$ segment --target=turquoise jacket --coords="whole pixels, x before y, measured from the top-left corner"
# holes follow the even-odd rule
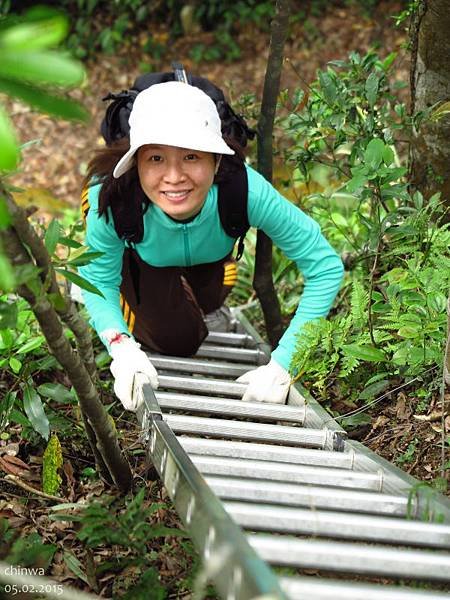
[[[277,192],[273,186],[251,167],[247,167],[248,175],[248,217],[251,226],[264,231],[290,260],[294,260],[304,278],[304,289],[296,312],[272,356],[279,364],[288,369],[295,347],[296,338],[305,322],[327,315],[339,288],[343,274],[343,266],[341,260],[323,236],[317,223]],[[154,266],[187,266],[211,262],[221,259],[232,251],[235,240],[227,235],[221,226],[217,208],[218,185],[213,185],[210,189],[201,212],[188,224],[178,223],[170,218],[158,207],[152,204],[144,216],[144,240],[135,246],[140,258]],[[128,332],[119,303],[119,290],[121,279],[122,259],[125,243],[117,237],[111,216],[108,223],[98,216],[98,197],[100,185],[94,185],[89,188],[89,212],[87,218],[86,242],[90,249],[105,254],[79,269],[80,274],[100,290],[105,298],[83,290],[84,299],[93,326],[99,334],[107,329],[115,329],[124,333]]]

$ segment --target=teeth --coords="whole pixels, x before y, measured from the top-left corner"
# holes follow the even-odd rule
[[[165,191],[167,192],[163,192],[165,195],[171,198],[178,198],[183,196],[187,194],[189,192],[185,191],[171,192]]]

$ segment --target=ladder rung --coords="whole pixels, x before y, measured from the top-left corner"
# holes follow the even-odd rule
[[[198,350],[196,357],[208,358],[222,360],[226,360],[244,363],[250,363],[254,365],[259,365],[267,363],[269,359],[264,353],[256,349],[246,349],[218,346],[210,344],[203,344]]]
[[[270,424],[244,422],[221,419],[204,418],[181,415],[165,415],[164,418],[174,432],[179,433],[203,434],[213,437],[259,441],[277,442],[291,445],[323,448],[327,442],[328,431],[324,429],[306,429],[301,427],[285,426]]]
[[[256,530],[337,538],[342,537],[347,539],[373,541],[396,544],[409,544],[417,546],[431,546],[439,548],[450,548],[450,526],[423,522],[419,521],[327,511],[302,509],[275,505],[262,505],[238,502],[225,502],[224,506],[235,521],[244,528]]]
[[[183,373],[202,374],[212,376],[229,377],[236,378],[243,374],[249,370],[249,364],[231,364],[223,362],[211,361],[188,358],[169,357],[153,354],[149,354],[151,361],[155,368],[170,371],[176,371]]]
[[[240,399],[247,388],[247,384],[226,381],[214,379],[204,379],[188,377],[164,376],[160,375],[158,378],[160,388],[171,389],[202,394],[221,395],[227,396]]]
[[[393,549],[387,546],[373,546],[344,542],[324,541],[312,539],[301,539],[288,536],[271,535],[248,535],[249,541],[261,557],[272,564],[302,568],[310,568],[380,576],[389,576],[397,578],[424,579],[440,581],[450,581],[450,554],[433,551],[423,551],[404,549]]]
[[[354,452],[337,452],[307,448],[298,448],[274,445],[234,441],[214,440],[181,436],[177,438],[186,451],[194,454],[263,460],[303,464],[307,464],[352,469]]]
[[[442,592],[382,585],[372,585],[325,578],[301,577],[281,577],[280,581],[282,588],[291,599],[300,600],[448,600],[449,596],[446,592]]]
[[[254,339],[250,335],[246,334],[227,332],[212,332],[208,334],[208,335],[204,343],[214,344],[218,345],[235,346],[246,348],[256,348],[256,343]]]
[[[266,420],[278,420],[289,421],[302,424],[304,420],[305,411],[304,407],[297,407],[255,402],[244,402],[241,400],[233,400],[214,397],[202,396],[196,396],[166,392],[156,392],[156,397],[161,408],[174,410],[226,415],[241,418],[256,418]]]
[[[381,492],[381,473],[362,473],[349,470],[305,465],[296,465],[283,463],[220,457],[191,455],[191,459],[202,474],[261,479],[286,483],[302,483],[334,487],[342,487],[354,489],[361,489]]]
[[[209,476],[204,478],[216,494],[224,500],[239,500],[262,503],[274,503],[291,506],[307,507],[311,509],[319,509],[340,510],[350,512],[376,514],[391,516],[415,516],[416,506],[414,501],[408,510],[408,498],[403,496],[397,496],[372,492],[356,491],[343,488],[329,488],[321,486],[313,486],[236,478]]]

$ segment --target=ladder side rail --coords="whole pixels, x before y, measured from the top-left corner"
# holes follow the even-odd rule
[[[190,534],[197,549],[202,557],[207,577],[213,581],[218,592],[222,598],[233,598],[240,600],[267,595],[275,599],[288,600],[280,586],[277,578],[266,563],[257,554],[250,545],[242,531],[225,510],[221,502],[208,486],[185,452],[170,428],[164,420],[153,390],[144,375],[138,374],[135,378],[133,393],[141,396],[144,408],[138,416],[144,431],[148,431],[150,438],[149,442],[148,457],[156,469],[179,515]]]

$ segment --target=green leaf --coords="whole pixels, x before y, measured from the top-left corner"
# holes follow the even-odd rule
[[[368,179],[366,175],[362,173],[360,173],[351,178],[344,188],[348,191],[348,192],[353,193],[362,188],[367,183]]]
[[[17,354],[24,354],[41,347],[45,339],[44,336],[40,335],[30,340],[22,346],[21,345],[17,351]]]
[[[33,428],[46,440],[48,440],[50,431],[48,419],[44,411],[43,404],[39,395],[31,385],[25,384],[23,395],[23,402],[24,410]]]
[[[390,67],[394,61],[397,55],[397,53],[396,52],[392,52],[383,60],[382,65],[382,67],[384,71],[387,71]]]
[[[53,307],[58,311],[64,311],[67,307],[66,301],[59,291],[58,293],[48,293],[47,295]]]
[[[49,94],[45,91],[39,88],[22,81],[14,81],[0,76],[0,91],[12,97],[18,98],[33,107],[45,113],[71,120],[88,121],[90,115],[85,108],[79,103],[69,99]]]
[[[0,329],[15,328],[16,326],[18,314],[18,308],[16,304],[10,304],[6,302],[0,302]]]
[[[0,289],[5,292],[13,290],[16,282],[13,270],[9,261],[3,253],[2,247],[0,245]]]
[[[368,77],[366,81],[365,87],[366,97],[370,106],[373,108],[376,101],[378,92],[379,84],[379,80],[375,72],[372,72]]]
[[[319,72],[319,80],[322,90],[324,94],[324,97],[327,103],[332,104],[335,102],[337,95],[337,91],[336,86],[332,78],[329,74],[324,72]]]
[[[0,197],[0,229],[4,229],[9,225],[11,221],[11,217],[7,208],[6,204],[5,199]]]
[[[89,282],[78,274],[68,270],[60,268],[56,268],[55,270],[66,278],[73,283],[77,284],[81,288],[85,290],[98,295],[104,297],[101,291],[99,290]]]
[[[37,533],[32,533],[31,535],[17,539],[8,555],[8,561],[14,564],[19,564],[23,566],[32,566],[35,568],[41,568],[45,570],[48,568],[57,549],[56,544],[47,544],[43,542],[41,536]]]
[[[372,171],[376,171],[380,165],[382,161],[385,148],[385,144],[382,140],[378,138],[374,138],[368,144],[364,154],[364,160],[367,167]]]
[[[394,160],[394,153],[393,151],[390,147],[386,145],[383,151],[383,156],[382,154],[383,161],[387,166],[391,165]],[[403,174],[403,169],[399,169],[402,173]]]
[[[344,419],[344,425],[347,429],[347,427],[355,427],[371,423],[371,417],[367,413],[361,412],[362,413],[357,413],[353,415],[345,416],[341,417]]]
[[[18,373],[19,373],[22,367],[22,362],[15,358],[16,357],[11,357],[9,360],[9,365],[13,372],[17,374]]]
[[[390,384],[390,380],[382,379],[384,380],[377,381],[367,385],[357,398],[359,399],[366,400],[371,399],[377,396],[388,388]]]
[[[58,243],[59,243],[68,247],[77,249],[83,246],[82,245],[81,243],[68,237],[64,236],[59,238]]]
[[[75,555],[67,551],[64,551],[63,557],[66,565],[71,572],[84,582],[89,585],[89,581],[87,577],[82,568],[82,563],[77,559]]]
[[[61,14],[52,18],[40,21],[22,23],[11,27],[1,33],[0,38],[0,47],[5,49],[18,51],[23,50],[39,50],[57,45],[66,37],[68,30],[68,21]]]
[[[11,171],[15,169],[19,160],[19,151],[15,133],[11,123],[7,115],[0,105],[0,145],[1,149],[0,156],[0,171]]]
[[[408,326],[404,326],[404,327],[399,328],[397,333],[400,337],[407,338],[414,338],[419,337],[420,333],[420,331],[415,327]]]
[[[90,251],[85,251],[84,253],[77,257],[68,261],[67,264],[73,266],[83,266],[90,263],[91,261],[104,255],[104,252]]]
[[[0,63],[0,74],[2,77],[22,80],[37,84],[54,85],[64,87],[72,87],[81,84],[85,78],[85,72],[81,64],[76,61],[63,56],[60,52],[54,51],[28,51],[24,52],[8,51],[3,51]]]
[[[370,362],[381,362],[386,360],[385,354],[381,350],[370,345],[348,344],[350,345],[343,345],[342,349],[345,355],[353,357],[362,360]]]
[[[61,384],[57,383],[45,383],[38,386],[37,390],[40,395],[60,403],[67,404],[71,404],[76,403],[76,398],[73,392]]]
[[[46,231],[45,236],[44,242],[49,255],[53,254],[56,248],[60,235],[60,225],[57,219],[52,219],[52,220],[48,227]]]

